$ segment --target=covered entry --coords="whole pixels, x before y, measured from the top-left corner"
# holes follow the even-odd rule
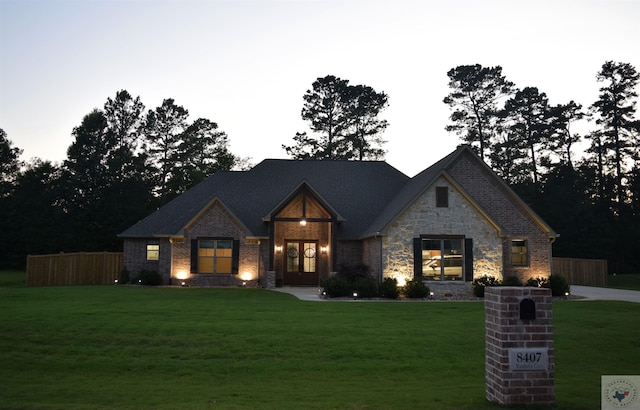
[[[272,267],[276,274],[276,286],[319,286],[322,280],[328,277],[334,260],[333,249],[335,226],[338,219],[335,213],[305,182],[273,212],[269,218],[271,223],[271,239],[273,244]]]

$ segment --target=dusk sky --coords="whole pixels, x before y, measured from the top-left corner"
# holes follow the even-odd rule
[[[191,122],[202,116],[216,123],[229,136],[231,152],[256,164],[264,158],[288,158],[281,144],[291,145],[296,132],[310,131],[300,116],[304,93],[317,78],[331,74],[347,80],[353,85],[364,84],[389,94],[389,108],[380,115],[391,123],[385,134],[388,163],[411,177],[454,149],[460,142],[457,136],[445,131],[450,110],[441,100],[449,93],[447,71],[461,64],[501,65],[505,76],[519,87],[534,86],[548,95],[551,104],[568,103],[570,99],[589,107],[598,97],[596,74],[606,60],[629,63],[640,71],[640,0],[527,1],[461,0],[438,1],[270,0],[209,1],[201,0],[0,0],[0,125],[15,146],[24,150],[22,160],[34,157],[60,162],[65,159],[72,131],[93,108],[100,108],[122,88],[141,98],[147,109],[154,109],[167,97],[189,110]]]

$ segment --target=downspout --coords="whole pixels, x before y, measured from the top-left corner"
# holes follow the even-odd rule
[[[257,244],[258,244],[257,249],[257,281],[258,287],[260,284],[260,251],[261,241],[262,240],[258,239]]]

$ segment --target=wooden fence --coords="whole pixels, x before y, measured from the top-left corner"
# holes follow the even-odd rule
[[[123,266],[123,254],[111,252],[97,252],[93,253],[65,253],[46,255],[27,255],[26,286],[47,286],[112,284],[118,279]]]
[[[552,273],[563,276],[573,285],[598,286],[606,286],[608,273],[607,260],[597,259],[588,259],[562,258],[554,257],[552,260]]]

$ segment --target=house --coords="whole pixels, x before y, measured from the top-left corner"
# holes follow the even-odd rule
[[[412,178],[381,161],[334,161],[264,160],[249,171],[218,172],[120,234],[124,242],[124,265],[133,276],[145,269],[159,272],[165,284],[199,286],[317,286],[341,265],[367,264],[380,282],[387,277],[395,277],[401,282],[416,277],[435,283],[467,283],[480,276],[489,275],[499,278],[514,275],[526,280],[530,277],[548,277],[551,269],[551,246],[557,234],[538,216],[467,146],[460,146],[453,152]]]

